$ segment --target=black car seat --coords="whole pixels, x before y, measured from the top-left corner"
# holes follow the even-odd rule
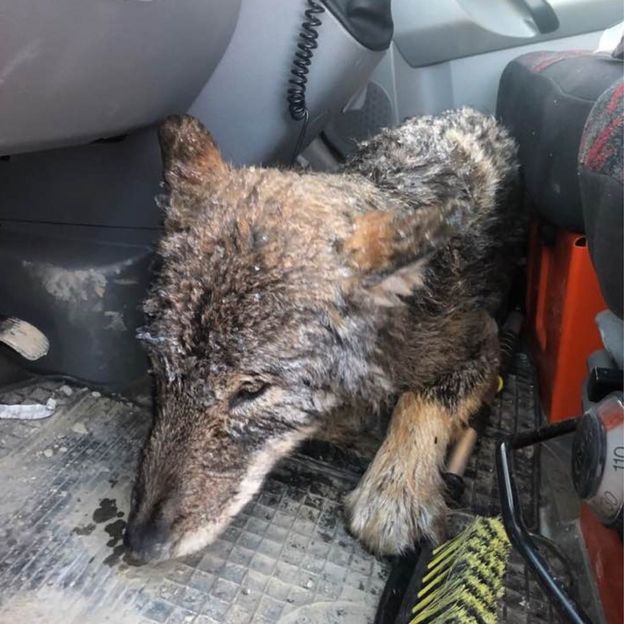
[[[527,203],[533,215],[530,241],[527,298],[527,322],[538,372],[542,408],[553,422],[578,415],[581,403],[581,388],[587,372],[585,362],[590,353],[603,347],[594,319],[598,313],[608,307],[621,319],[622,313],[622,116],[621,107],[623,63],[609,54],[596,54],[588,50],[534,52],[523,55],[510,62],[501,76],[496,113],[517,141]]]
[[[593,106],[605,91],[622,76],[622,62],[606,55],[596,55],[585,49],[561,52],[538,52],[522,55],[508,64],[501,77],[498,100],[498,115],[517,140],[526,189],[537,212],[552,224],[570,231],[585,233],[585,222],[577,170],[579,148],[585,125]]]

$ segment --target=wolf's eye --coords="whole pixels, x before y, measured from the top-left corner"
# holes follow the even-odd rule
[[[231,397],[229,402],[230,408],[235,407],[244,403],[252,401],[258,398],[268,390],[269,384],[262,382],[244,382],[238,389],[235,394]]]

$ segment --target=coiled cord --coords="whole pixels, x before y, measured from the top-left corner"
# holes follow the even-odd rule
[[[295,121],[303,121],[292,159],[293,163],[298,155],[305,137],[309,120],[309,112],[306,105],[306,92],[309,69],[314,52],[318,45],[318,28],[322,23],[319,17],[326,9],[317,0],[307,0],[308,6],[304,13],[305,17],[299,33],[299,38],[291,69],[291,77],[288,81],[290,85],[287,92],[288,107],[291,118]]]

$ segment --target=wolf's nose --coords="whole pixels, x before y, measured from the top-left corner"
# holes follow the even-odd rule
[[[169,543],[170,529],[169,523],[161,517],[155,519],[151,519],[145,522],[130,521],[127,526],[124,535],[124,544],[130,551],[132,555],[141,561],[145,562],[162,560],[169,558],[170,547]]]

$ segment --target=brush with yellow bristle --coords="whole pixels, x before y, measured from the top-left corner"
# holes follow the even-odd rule
[[[503,582],[510,550],[510,544],[501,521],[497,518],[478,517],[464,530],[453,539],[433,549],[427,562],[421,566],[422,578],[417,594],[417,603],[411,608],[410,624],[448,624],[452,623],[471,624],[496,624],[496,604],[504,592]]]

